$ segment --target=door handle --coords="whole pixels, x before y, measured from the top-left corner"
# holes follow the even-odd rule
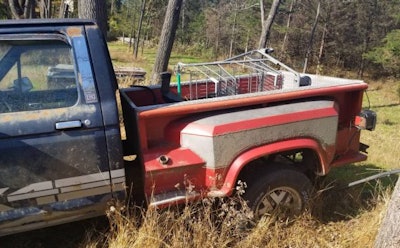
[[[82,122],[79,120],[75,120],[77,121],[71,121],[57,122],[55,125],[56,130],[63,130],[67,129],[78,128],[82,127]]]

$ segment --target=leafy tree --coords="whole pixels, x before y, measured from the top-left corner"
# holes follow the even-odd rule
[[[279,0],[279,10],[275,14],[272,26],[269,30],[266,46],[272,46],[275,50],[275,56],[282,58],[284,62],[292,65],[301,71],[306,53],[310,72],[316,68],[339,68],[358,71],[361,78],[364,71],[378,67],[363,55],[380,46],[382,40],[391,30],[400,29],[400,0],[385,1],[371,0],[336,1],[326,0]],[[268,29],[261,27],[261,17],[260,6],[263,5],[265,14],[274,13],[272,5],[277,0],[201,0],[197,1],[187,0],[181,0],[183,4],[176,35],[176,40],[181,42],[175,48],[181,49],[187,53],[205,54],[216,59],[258,48],[261,32]],[[139,23],[141,1],[135,0],[107,0],[111,15],[109,21],[110,29],[116,35],[135,36]],[[146,9],[143,18],[143,29],[141,43],[146,39],[148,45],[156,45],[159,41],[167,6],[167,0],[146,0]],[[320,7],[320,11],[317,19],[318,2]],[[265,16],[263,20],[269,19]]]
[[[220,51],[224,48],[224,44],[228,44],[229,37],[227,32],[226,17],[228,9],[225,4],[221,1],[220,3],[216,4],[205,9],[205,17],[206,21],[205,25],[206,43],[206,47],[211,47],[214,55],[214,59],[217,59],[222,52]]]
[[[205,5],[203,10],[204,16],[203,31],[200,30],[199,34],[203,37],[203,42],[205,49],[211,49],[214,59],[218,59],[221,55],[224,57],[241,52],[244,52],[250,45],[252,49],[257,47],[255,39],[260,38],[255,36],[259,34],[260,28],[259,20],[256,2],[258,3],[258,0],[235,1],[225,0],[210,2],[209,4]]]
[[[114,15],[121,10],[122,2],[122,0],[108,0],[109,12],[109,16]]]
[[[160,36],[162,32],[164,22],[166,14],[168,4],[169,0],[150,0],[147,6],[146,13],[146,18],[145,16],[147,26],[148,28],[147,33],[149,39],[154,39],[154,44],[158,44]]]
[[[0,1],[0,19],[7,19],[11,18],[10,15],[9,11],[8,6],[7,0],[2,0],[4,1]]]
[[[183,0],[182,12],[181,13],[181,18],[177,32],[176,37],[180,40],[181,44],[185,45],[189,45],[194,41],[198,41],[202,40],[202,34],[201,30],[204,25],[204,12],[202,11],[204,6],[204,1],[199,1]]]
[[[119,36],[130,37],[134,38],[134,33],[136,29],[137,20],[140,12],[140,1],[134,0],[128,0],[120,2],[120,7],[117,0],[115,4],[116,8],[113,13],[110,13],[110,17],[108,22],[111,36]]]
[[[313,0],[182,0],[181,14],[177,26],[175,48],[188,53],[205,55],[214,59],[219,59],[259,47],[260,37],[265,38],[263,46],[269,46],[275,49],[275,56],[280,57],[285,62],[300,70],[306,55],[310,71],[323,68],[339,68],[358,71],[360,78],[366,70],[375,72],[396,74],[396,57],[394,52],[388,53],[390,44],[395,43],[393,30],[400,29],[400,0],[383,1],[375,0],[355,0],[347,1]],[[136,46],[146,44],[154,47],[160,40],[167,8],[168,0],[147,0],[142,22],[139,21],[142,1],[136,0],[76,0],[72,2],[80,6],[86,2],[102,2],[106,8],[106,14],[111,36],[132,36],[131,44]],[[38,17],[45,18],[59,16],[63,11],[63,0],[0,0],[0,18],[29,18]],[[272,26],[267,24],[267,13],[275,13]],[[137,37],[140,23],[142,23],[141,37]],[[75,10],[69,17],[77,15]],[[265,23],[263,29],[260,19]],[[275,4],[279,4],[279,8],[274,8]],[[320,10],[317,16],[319,2]]]
[[[396,77],[400,77],[400,29],[390,31],[383,40],[383,46],[376,47],[372,50],[364,54],[364,58],[369,60],[376,64],[380,65],[383,71],[383,72]]]

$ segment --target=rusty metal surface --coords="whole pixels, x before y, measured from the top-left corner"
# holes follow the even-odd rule
[[[82,35],[82,31],[83,31],[82,27],[68,27],[66,30],[67,35],[71,37],[81,36]]]

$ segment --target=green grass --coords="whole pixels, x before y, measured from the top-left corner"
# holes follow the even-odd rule
[[[370,106],[372,111],[376,111],[378,119],[376,130],[372,132],[362,132],[362,142],[372,145],[369,149],[369,158],[367,163],[372,164],[378,167],[387,169],[400,168],[400,158],[399,154],[400,146],[400,107],[399,96],[397,92],[399,85],[399,81],[393,80],[383,80],[385,81],[371,83],[368,92],[370,103],[367,102],[367,99],[364,99],[364,106],[366,107]]]
[[[124,44],[120,41],[107,43],[108,45],[114,67],[135,67],[142,68],[146,73],[146,84],[150,84],[149,80],[152,70],[152,65],[154,64],[157,50],[153,47],[145,47],[142,52],[141,48],[140,48],[137,59],[134,59],[133,48],[129,48],[129,44]],[[183,53],[177,52],[175,48],[172,52],[169,62],[168,71],[173,72],[175,67],[178,62],[187,63],[195,63],[204,62],[208,59],[204,57],[198,57]],[[172,80],[173,81],[177,80],[174,77]]]

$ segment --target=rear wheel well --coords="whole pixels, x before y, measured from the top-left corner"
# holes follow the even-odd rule
[[[239,174],[238,179],[249,184],[255,182],[259,178],[267,173],[271,171],[272,168],[276,169],[276,164],[285,165],[281,167],[290,167],[303,173],[313,182],[317,173],[320,172],[321,168],[320,162],[317,154],[313,149],[299,149],[286,151],[267,155],[252,161],[245,165]]]

